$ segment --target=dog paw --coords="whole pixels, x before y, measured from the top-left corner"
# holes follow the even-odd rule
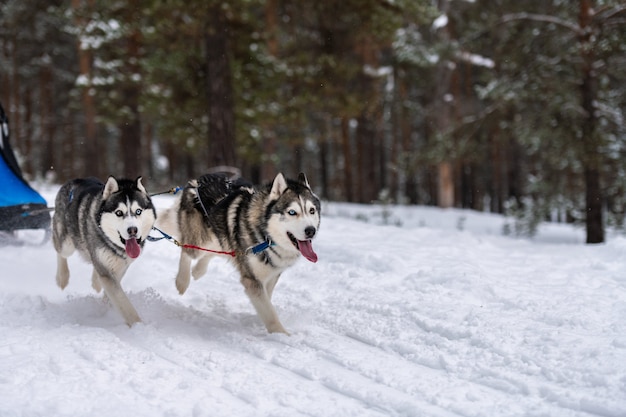
[[[57,269],[55,278],[58,286],[63,289],[68,285],[70,274],[66,258],[58,256],[57,261]]]
[[[142,321],[139,316],[135,313],[135,315],[131,317],[127,318],[125,318],[125,321],[129,328],[131,328],[137,323],[141,323]]]
[[[69,274],[66,275],[58,274],[56,276],[56,282],[57,284],[62,290],[68,285],[69,281]]]
[[[199,279],[206,274],[208,268],[207,267],[206,263],[202,263],[202,261],[199,261],[192,269],[192,275],[195,281]]]
[[[290,334],[283,326],[280,322],[276,323],[268,324],[267,329],[269,333],[282,333],[288,336],[290,336]]]
[[[95,272],[94,270],[94,272],[92,275],[92,288],[97,292],[95,293],[100,293],[102,289],[101,283],[99,278]]]
[[[177,276],[176,281],[175,280],[176,287],[180,295],[184,294],[188,287],[190,282],[190,278],[189,276],[185,277]]]

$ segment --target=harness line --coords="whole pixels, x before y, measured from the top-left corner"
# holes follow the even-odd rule
[[[184,189],[183,188],[179,186],[176,186],[166,191],[150,194],[150,198],[151,197],[164,194],[171,194],[175,195],[176,194],[180,191]]]
[[[197,198],[200,204],[205,216],[206,216],[208,220],[209,216],[209,215],[205,206],[199,193],[200,184],[197,184],[199,185],[195,188],[198,190],[197,194]]]
[[[170,235],[154,226],[151,229],[161,233],[162,237],[147,236],[146,240],[153,242],[165,239],[182,248],[200,250],[217,254],[227,255],[232,257],[236,257],[237,253],[236,251],[222,251],[209,249],[189,244],[185,244],[180,242]],[[252,247],[248,248],[249,249],[242,253],[247,255],[248,251],[255,255],[262,252],[271,247],[277,245],[269,238],[264,241]]]
[[[37,214],[48,211],[48,212],[55,211],[55,207],[48,207],[27,211],[21,214],[22,217],[26,217],[28,216]],[[148,195],[151,197],[164,194],[171,194],[176,195],[178,192],[183,190],[183,187],[177,186],[165,191],[156,193]],[[71,189],[68,198],[68,202],[71,202],[73,199],[73,189]]]

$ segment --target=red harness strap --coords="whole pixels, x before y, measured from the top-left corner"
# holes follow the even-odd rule
[[[230,255],[228,256],[235,257],[237,252],[233,251],[220,251],[208,249],[193,245],[187,244],[177,244],[183,248],[200,250],[217,254]]]
[[[212,253],[231,256],[232,257],[236,257],[237,251],[222,251],[209,249],[189,244],[185,244],[181,243],[170,235],[157,228],[153,226],[152,229],[161,233],[162,237],[147,236],[147,240],[153,242],[163,239],[170,241],[180,247],[188,249],[200,250]],[[249,248],[244,254],[248,254],[248,251],[255,255],[259,253],[264,251],[270,247],[275,246],[275,243],[268,238],[268,239],[261,243]]]

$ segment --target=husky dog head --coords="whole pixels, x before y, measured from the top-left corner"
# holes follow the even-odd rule
[[[149,233],[156,219],[156,211],[139,177],[135,180],[123,179],[118,180],[111,175],[104,186],[100,211],[100,228],[115,245],[124,249],[129,258],[137,258],[140,254],[146,237]]]
[[[311,241],[315,237],[320,224],[320,211],[321,207],[319,198],[313,193],[304,173],[300,173],[297,181],[286,179],[280,172],[275,178],[272,184],[269,199],[274,203],[268,223],[268,230],[275,243],[282,247],[288,247],[298,251],[308,260],[312,262],[317,262],[317,255],[313,250]]]

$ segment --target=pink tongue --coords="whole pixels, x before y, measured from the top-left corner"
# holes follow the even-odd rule
[[[128,256],[132,258],[136,258],[140,255],[141,249],[136,239],[137,238],[130,238],[126,240],[125,249]]]
[[[313,263],[317,262],[318,258],[317,254],[313,251],[312,245],[310,240],[300,241],[299,239],[298,244],[298,246],[301,253],[306,259]]]

